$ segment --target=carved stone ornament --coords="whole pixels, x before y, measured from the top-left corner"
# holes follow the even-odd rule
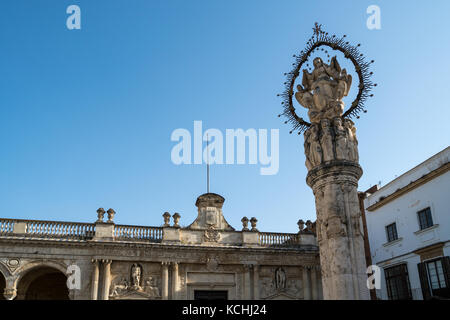
[[[347,119],[342,120],[339,116],[331,120],[331,122],[327,119],[321,120],[320,124],[313,124],[307,131],[306,129],[304,137],[305,139],[304,146],[306,158],[305,164],[308,170],[311,170],[316,167],[323,164],[328,163],[334,160],[339,160],[355,162],[359,162],[358,151],[358,142],[356,136],[356,129],[352,121]]]
[[[110,298],[115,299],[145,299],[160,298],[160,292],[157,284],[156,277],[151,276],[144,278],[143,275],[143,271],[142,267],[138,264],[134,264],[131,266],[129,280],[126,279],[126,277],[118,277],[113,282],[110,289]]]
[[[220,239],[220,232],[212,227],[214,226],[210,226],[204,231],[203,240],[205,242],[218,242]]]
[[[244,216],[241,220],[241,221],[243,225],[242,231],[246,231],[250,230],[248,228],[248,224],[249,220],[248,218]]]
[[[11,258],[13,259],[8,259],[6,262],[6,264],[8,268],[11,272],[14,272],[20,265],[21,264],[20,259],[16,258]]]
[[[206,263],[206,267],[208,271],[217,271],[218,266],[219,262],[217,257],[207,257]]]
[[[297,86],[298,92],[294,95],[299,104],[308,109],[308,113],[311,123],[315,124],[319,123],[323,119],[331,119],[342,116],[344,111],[344,106],[343,97],[347,96],[352,83],[352,76],[348,75],[346,69],[341,69],[336,57],[333,57],[329,65],[323,62],[320,57],[316,57],[313,61],[314,69],[310,74],[305,68],[303,71],[302,85]]]
[[[164,225],[162,226],[166,227],[169,227],[170,225],[170,218],[171,216],[169,212],[166,212],[162,215],[164,220]]]
[[[97,214],[98,218],[96,222],[100,223],[103,222],[105,211],[103,208],[99,208],[97,211]]]
[[[113,223],[113,220],[116,213],[114,210],[115,209],[110,208],[109,210],[108,208],[107,215],[108,213],[108,218],[107,223]]]
[[[278,116],[285,116],[289,119],[284,122],[293,126],[291,133],[296,131],[300,134],[314,124],[320,124],[321,120],[326,119],[330,121],[337,117],[348,119],[352,117],[358,118],[361,111],[365,113],[364,104],[367,99],[374,95],[369,92],[378,85],[370,80],[373,73],[368,69],[374,61],[366,62],[364,55],[359,51],[360,43],[355,46],[346,40],[346,35],[338,37],[322,30],[322,25],[315,23],[314,33],[307,43],[305,48],[298,55],[294,55],[295,60],[293,70],[285,74],[287,79],[284,92],[278,95],[282,97],[283,113]],[[353,66],[358,79],[358,93],[348,109],[344,112],[343,98],[348,95],[352,84],[352,77],[346,70],[341,68],[336,56],[330,59],[331,51],[339,51]],[[294,96],[298,103],[308,110],[309,123],[297,114],[293,101]],[[302,76],[302,83],[295,85],[299,76]],[[314,70],[308,71],[311,62]]]

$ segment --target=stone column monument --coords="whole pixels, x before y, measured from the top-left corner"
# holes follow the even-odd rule
[[[366,284],[367,279],[362,224],[357,192],[358,182],[363,172],[359,164],[358,145],[354,123],[348,118],[362,109],[362,101],[369,96],[367,92],[374,85],[369,81],[368,64],[363,61],[362,55],[343,38],[339,39],[326,33],[316,24],[314,35],[309,41],[306,49],[297,58],[296,68],[289,75],[288,87],[284,97],[285,113],[289,120],[300,133],[304,131],[304,148],[308,172],[306,180],[314,192],[317,216],[316,229],[320,252],[321,270],[324,299],[350,299],[354,300],[369,299],[369,291]],[[341,69],[336,56],[326,63],[320,57],[312,55],[322,46],[327,46],[340,51],[352,62],[359,77],[359,94],[350,108],[346,113],[343,98],[349,94],[353,79],[346,69]],[[293,95],[301,106],[307,109],[310,122],[306,122],[296,114],[292,101]],[[301,67],[311,58],[313,63],[312,73]],[[293,90],[296,79],[302,72],[302,85],[297,85],[297,93]]]

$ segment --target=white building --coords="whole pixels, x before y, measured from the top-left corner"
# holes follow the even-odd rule
[[[366,194],[364,205],[370,248],[371,263],[380,267],[381,271],[381,289],[375,291],[378,299],[428,299],[434,297],[443,297],[450,298],[450,177],[449,167],[450,147],[447,148],[420,164],[371,194]]]

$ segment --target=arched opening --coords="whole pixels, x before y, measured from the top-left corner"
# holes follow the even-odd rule
[[[46,266],[40,266],[42,267],[37,267],[30,270],[20,279],[17,288],[17,300],[69,300],[69,291],[66,284],[67,278],[62,272],[54,268]]]
[[[5,278],[1,272],[0,273],[0,300],[6,300],[6,299],[3,294],[6,286],[6,282]]]

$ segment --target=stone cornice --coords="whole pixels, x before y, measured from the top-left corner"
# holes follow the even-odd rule
[[[315,254],[319,251],[318,246],[310,245],[305,245],[301,247],[293,248],[285,248],[279,247],[275,248],[261,247],[224,246],[212,246],[171,244],[149,243],[137,242],[107,241],[103,242],[83,241],[60,241],[53,239],[32,239],[12,237],[0,237],[0,248],[5,245],[7,246],[24,245],[49,247],[54,248],[67,248],[67,247],[91,249],[135,249],[158,250],[169,250],[173,251],[178,250],[186,250],[191,251],[193,250],[201,252],[216,251],[221,252],[225,251],[254,253],[261,254],[284,254],[288,253],[293,254],[303,254],[308,253]]]
[[[393,193],[387,196],[381,200],[370,206],[366,210],[371,212],[376,210],[403,195],[434,179],[435,178],[449,171],[450,167],[450,162],[447,163],[436,169],[416,180],[404,187],[399,189]]]

